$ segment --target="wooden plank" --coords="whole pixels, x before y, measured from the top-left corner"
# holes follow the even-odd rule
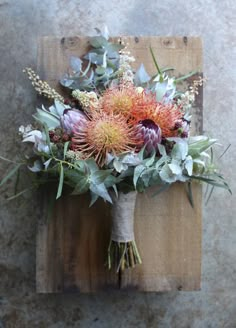
[[[136,205],[135,222],[135,230],[136,240],[144,263],[132,270],[128,270],[119,276],[114,272],[108,272],[104,265],[111,227],[111,222],[108,206],[101,201],[92,208],[88,209],[88,196],[76,197],[66,197],[57,202],[53,217],[48,224],[45,220],[44,212],[38,226],[37,243],[36,279],[38,292],[55,292],[70,291],[91,292],[99,290],[121,289],[135,289],[143,291],[190,290],[200,289],[201,265],[201,188],[198,184],[194,187],[195,205],[194,211],[189,205],[182,185],[178,184],[154,198],[152,196],[153,190],[138,196]],[[125,37],[129,49],[136,59],[134,66],[144,63],[149,73],[154,73],[155,69],[149,50],[151,45],[161,67],[168,66],[177,68],[174,75],[185,74],[192,70],[202,71],[202,50],[201,39],[194,37]],[[71,55],[81,56],[85,53],[88,43],[87,38],[78,37],[64,38],[45,37],[40,40],[38,55],[38,71],[43,79],[47,80],[52,86],[63,91],[58,84],[58,80],[68,67],[68,60]],[[202,131],[202,92],[200,92],[194,109],[193,134]]]

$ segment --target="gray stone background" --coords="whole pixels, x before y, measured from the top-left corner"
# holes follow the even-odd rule
[[[141,293],[120,293],[85,295],[35,295],[35,234],[36,220],[39,213],[37,197],[25,197],[9,203],[5,199],[13,190],[12,184],[7,185],[1,192],[0,231],[0,327],[18,328],[39,327],[59,328],[64,327],[151,327],[232,328],[236,327],[236,211],[235,128],[236,124],[235,91],[236,74],[235,65],[236,21],[236,6],[234,0],[200,0],[196,1],[176,0],[132,0],[128,1],[84,0],[79,1],[73,0],[0,0],[0,154],[14,159],[20,147],[16,132],[19,125],[30,121],[35,105],[35,95],[22,71],[25,66],[36,67],[37,43],[38,37],[46,35],[71,36],[79,33],[86,35],[93,33],[93,27],[100,27],[104,22],[109,26],[112,35],[201,35],[204,43],[204,71],[209,80],[204,91],[204,130],[211,135],[217,135],[224,145],[232,144],[230,150],[222,159],[220,163],[235,195],[231,197],[224,190],[217,190],[203,213],[203,249],[202,290],[198,292],[182,292],[145,294]],[[7,167],[0,162],[0,177]]]

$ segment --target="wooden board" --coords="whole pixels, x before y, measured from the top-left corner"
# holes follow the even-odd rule
[[[121,275],[108,271],[104,266],[111,228],[110,209],[102,200],[89,209],[87,196],[65,197],[58,201],[51,222],[46,221],[45,206],[38,226],[37,239],[36,281],[37,291],[42,293],[57,292],[90,292],[115,289],[149,291],[196,290],[200,289],[201,273],[201,203],[202,193],[200,185],[195,185],[193,189],[195,204],[194,210],[189,206],[183,184],[176,184],[168,190],[154,198],[152,197],[153,189],[138,196],[136,204],[135,219],[135,234],[138,247],[144,263],[131,270],[127,270]],[[202,71],[202,47],[201,40],[196,37],[125,37],[132,55],[136,58],[135,67],[138,67],[140,63],[144,63],[149,73],[156,72],[150,54],[149,48],[151,45],[161,67],[176,67],[175,75],[185,74],[193,70]],[[41,77],[46,80],[53,86],[60,89],[57,81],[67,69],[70,55],[82,56],[86,51],[88,43],[88,38],[78,37],[62,38],[44,37],[39,41],[38,62],[38,71]],[[193,133],[199,133],[202,129],[202,91],[200,90],[194,109],[192,129]]]

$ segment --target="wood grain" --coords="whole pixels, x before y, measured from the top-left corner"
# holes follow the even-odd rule
[[[187,200],[183,184],[177,184],[156,197],[152,197],[155,188],[149,190],[144,194],[138,195],[135,214],[135,230],[136,240],[143,260],[143,264],[118,276],[115,272],[110,272],[105,269],[106,253],[111,229],[110,208],[103,201],[99,201],[93,208],[88,208],[88,196],[84,195],[80,197],[65,197],[57,202],[52,219],[47,223],[45,210],[38,224],[37,241],[36,280],[37,292],[45,293],[56,292],[90,292],[115,289],[147,291],[194,290],[200,289],[201,273],[201,201],[202,195],[201,186],[195,185],[193,190],[195,202],[195,206],[193,210]],[[154,73],[155,69],[149,50],[151,45],[161,67],[176,67],[175,77],[193,70],[202,71],[202,47],[201,40],[196,37],[139,37],[132,36],[123,38],[128,44],[128,48],[136,59],[134,67],[138,67],[139,63],[144,63],[148,73]],[[88,45],[88,38],[76,36],[65,38],[44,37],[40,39],[38,51],[38,71],[41,77],[46,80],[54,87],[63,92],[58,82],[63,73],[67,71],[69,59],[71,55],[81,56],[85,53]],[[194,108],[192,130],[194,134],[202,131],[202,91],[201,89]]]

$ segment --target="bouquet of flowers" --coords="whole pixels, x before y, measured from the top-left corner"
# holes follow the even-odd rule
[[[178,181],[186,184],[190,202],[192,203],[191,182],[204,182],[214,187],[221,187],[230,190],[222,175],[218,172],[213,161],[213,147],[217,141],[206,136],[190,136],[191,111],[197,91],[204,81],[199,75],[191,86],[183,92],[176,87],[186,77],[176,78],[167,74],[173,70],[159,68],[153,51],[150,49],[157,72],[154,76],[149,76],[143,65],[135,72],[132,67],[133,58],[121,42],[114,43],[109,40],[107,31],[98,31],[98,35],[89,39],[90,48],[83,58],[71,57],[69,70],[62,78],[60,82],[63,87],[63,96],[46,83],[30,68],[24,69],[37,92],[49,99],[51,103],[48,108],[42,105],[33,116],[34,125],[22,126],[18,129],[25,143],[31,143],[31,154],[26,156],[24,160],[16,165],[1,181],[1,186],[25,164],[37,178],[32,186],[36,186],[53,182],[57,184],[56,199],[60,197],[66,189],[74,196],[89,192],[91,196],[91,207],[99,197],[112,204],[112,228],[110,244],[108,248],[108,268],[115,267],[117,271],[140,264],[141,260],[135,241],[133,223],[136,193],[144,191],[151,186],[156,186],[158,193]],[[70,91],[65,98],[66,89]]]

